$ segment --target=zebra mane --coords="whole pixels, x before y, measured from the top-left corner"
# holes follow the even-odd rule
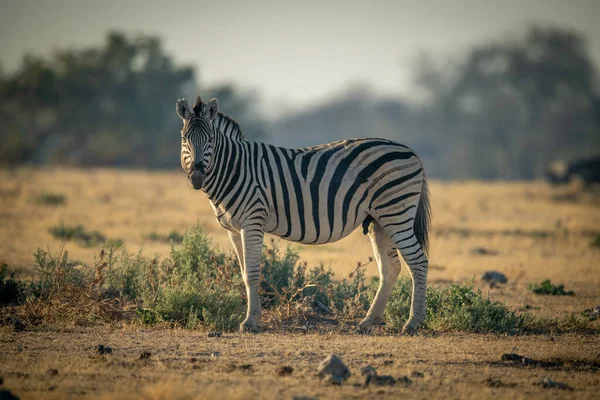
[[[237,140],[245,140],[238,122],[234,119],[226,115],[221,112],[218,112],[217,115],[213,121],[213,125],[215,129],[219,132],[232,139]]]

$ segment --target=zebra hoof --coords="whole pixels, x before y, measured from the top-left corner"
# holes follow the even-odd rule
[[[240,324],[240,332],[245,333],[258,333],[259,329],[257,323],[253,323],[248,321],[245,321]]]
[[[409,327],[407,327],[405,326],[402,331],[402,335],[409,336],[414,336],[418,334],[417,328]]]
[[[379,317],[375,317],[375,318],[368,320],[366,319],[362,321],[357,325],[356,329],[356,333],[361,334],[368,334],[372,332],[375,326],[383,325],[384,323],[383,319]]]
[[[366,335],[364,334],[369,334],[372,330],[372,326],[371,324],[367,324],[359,323],[356,328],[355,331],[357,334]]]

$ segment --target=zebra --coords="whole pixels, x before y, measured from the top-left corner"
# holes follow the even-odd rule
[[[365,318],[357,325],[357,331],[363,333],[383,322],[384,310],[401,269],[400,255],[408,266],[413,285],[410,315],[402,331],[412,335],[426,317],[426,294],[428,266],[428,232],[430,228],[431,212],[428,186],[421,161],[410,147],[385,139],[365,138],[339,141],[313,147],[289,149],[245,139],[238,123],[220,111],[217,98],[204,103],[199,96],[191,110],[184,98],[176,102],[177,115],[184,121],[181,133],[181,165],[192,188],[206,193],[217,221],[227,230],[240,265],[247,296],[247,313],[240,327],[241,331],[257,332],[261,311],[258,294],[261,273],[259,265],[265,232],[291,241],[306,244],[330,243],[344,238],[360,226],[371,241],[380,276],[378,290]]]

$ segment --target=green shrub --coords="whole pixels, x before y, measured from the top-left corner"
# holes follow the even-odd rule
[[[83,225],[65,225],[61,223],[60,225],[50,228],[49,233],[55,238],[68,241],[72,240],[84,247],[92,247],[106,242],[106,237],[99,232],[96,231],[88,232]]]
[[[235,330],[245,315],[245,290],[236,256],[233,252],[227,253],[212,245],[210,239],[200,226],[196,225],[187,231],[180,246],[172,242],[170,256],[163,260],[130,253],[118,242],[108,241],[90,266],[69,259],[62,247],[57,256],[40,249],[34,253],[37,276],[28,287],[19,284],[13,277],[6,279],[6,267],[0,269],[0,295],[9,287],[7,298],[23,300],[23,319],[31,321],[67,321],[71,324],[86,324],[112,320],[126,310],[136,310],[137,319],[144,324],[165,323],[180,327],[226,330]],[[335,280],[332,270],[322,265],[311,268],[300,262],[298,254],[290,247],[280,251],[278,241],[271,241],[264,249],[261,259],[263,277],[260,288],[261,303],[266,312],[264,323],[281,327],[320,320],[322,313],[353,325],[363,318],[376,292],[378,279],[366,279],[364,265],[360,265],[345,279]],[[560,319],[537,318],[525,313],[519,315],[505,306],[486,297],[471,285],[429,286],[427,290],[427,316],[422,328],[444,331],[511,334],[576,331],[587,329],[588,322],[581,316],[573,315]],[[385,313],[388,331],[399,331],[410,314],[412,280],[403,277],[396,284]]]
[[[553,285],[550,280],[544,280],[540,285],[536,284],[529,284],[528,289],[537,294],[544,295],[566,296],[570,296],[574,295],[574,291],[565,291],[563,284],[557,285]]]
[[[480,290],[474,290],[472,282],[470,285],[453,284],[447,287],[428,286],[427,291],[427,315],[423,328],[445,331],[458,331],[480,333],[520,333],[524,328],[525,319],[507,308],[504,304],[493,301],[483,296]],[[389,325],[395,329],[401,329],[410,314],[410,306],[412,291],[412,281],[408,278],[402,278],[396,284],[386,311],[386,318]]]
[[[75,287],[83,287],[89,285],[93,277],[93,271],[84,263],[74,260],[69,260],[68,253],[62,246],[57,255],[53,256],[50,252],[38,248],[34,254],[34,267],[38,278],[33,282],[31,286],[36,295],[46,296],[61,289],[65,285],[69,285]]]
[[[148,259],[139,254],[133,256],[124,249],[107,248],[107,282],[110,290],[138,303],[138,314],[144,323],[172,322],[187,328],[194,328],[200,324],[211,329],[230,330],[237,327],[243,318],[244,305],[243,288],[239,267],[233,257],[212,246],[208,236],[198,224],[186,232],[181,245],[177,247],[173,244],[170,257],[162,262],[158,258]]]
[[[35,200],[35,203],[42,205],[56,206],[65,204],[66,200],[66,196],[62,194],[50,193],[45,192],[37,196]]]
[[[597,234],[590,244],[590,247],[596,248],[600,248],[600,234]]]
[[[14,305],[23,301],[25,297],[25,292],[26,286],[23,282],[16,279],[14,272],[7,277],[8,266],[4,263],[0,268],[0,305]]]

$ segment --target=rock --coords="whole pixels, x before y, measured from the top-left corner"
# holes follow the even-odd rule
[[[253,371],[253,365],[249,364],[242,364],[244,365],[240,365],[238,368],[244,371],[251,372]]]
[[[566,390],[572,390],[572,388],[568,385],[564,383],[555,381],[549,378],[542,380],[542,381],[538,384],[545,388],[552,388]]]
[[[412,380],[406,376],[404,376],[402,377],[397,379],[396,382],[398,384],[402,384],[406,386],[412,384]]]
[[[279,366],[281,367],[277,368],[277,375],[282,376],[287,376],[291,375],[294,369],[295,368],[293,368],[289,366]]]
[[[585,315],[587,315],[590,321],[600,319],[600,306],[595,307],[597,308],[590,309],[586,309],[584,312]]]
[[[13,326],[15,332],[21,332],[25,330],[26,329],[26,325],[18,318],[14,316],[12,316],[8,319],[10,319],[10,322]]]
[[[376,369],[371,366],[372,365],[368,365],[362,368],[361,369],[361,375],[364,376],[376,376],[377,374]]]
[[[58,375],[58,370],[56,369],[48,369],[46,372],[46,374],[50,376],[54,376]]]
[[[501,359],[503,361],[508,361],[514,363],[520,363],[524,365],[530,365],[539,364],[539,361],[532,359],[513,353],[502,354]]]
[[[378,376],[380,375],[376,375],[374,376],[367,376],[365,380],[365,387],[369,385],[369,384],[373,384],[379,386],[392,386],[396,384],[396,380],[391,376],[387,375]]]
[[[499,251],[484,248],[482,247],[472,248],[472,253],[480,255],[497,255]]]
[[[493,287],[499,284],[506,284],[507,282],[507,278],[504,274],[494,271],[487,271],[482,275],[481,280],[487,282]]]
[[[317,372],[318,375],[323,378],[326,382],[334,384],[342,384],[351,374],[349,369],[342,361],[338,356],[332,354],[323,360],[318,367]]]
[[[112,348],[107,346],[105,346],[102,344],[98,344],[96,348],[96,353],[100,355],[111,354],[112,352]]]
[[[514,387],[518,385],[515,383],[505,383],[499,379],[495,379],[491,377],[490,377],[486,380],[487,386],[496,388],[503,387]]]
[[[222,332],[220,331],[212,331],[210,332],[209,332],[207,336],[210,338],[215,337],[220,337],[222,336]]]

